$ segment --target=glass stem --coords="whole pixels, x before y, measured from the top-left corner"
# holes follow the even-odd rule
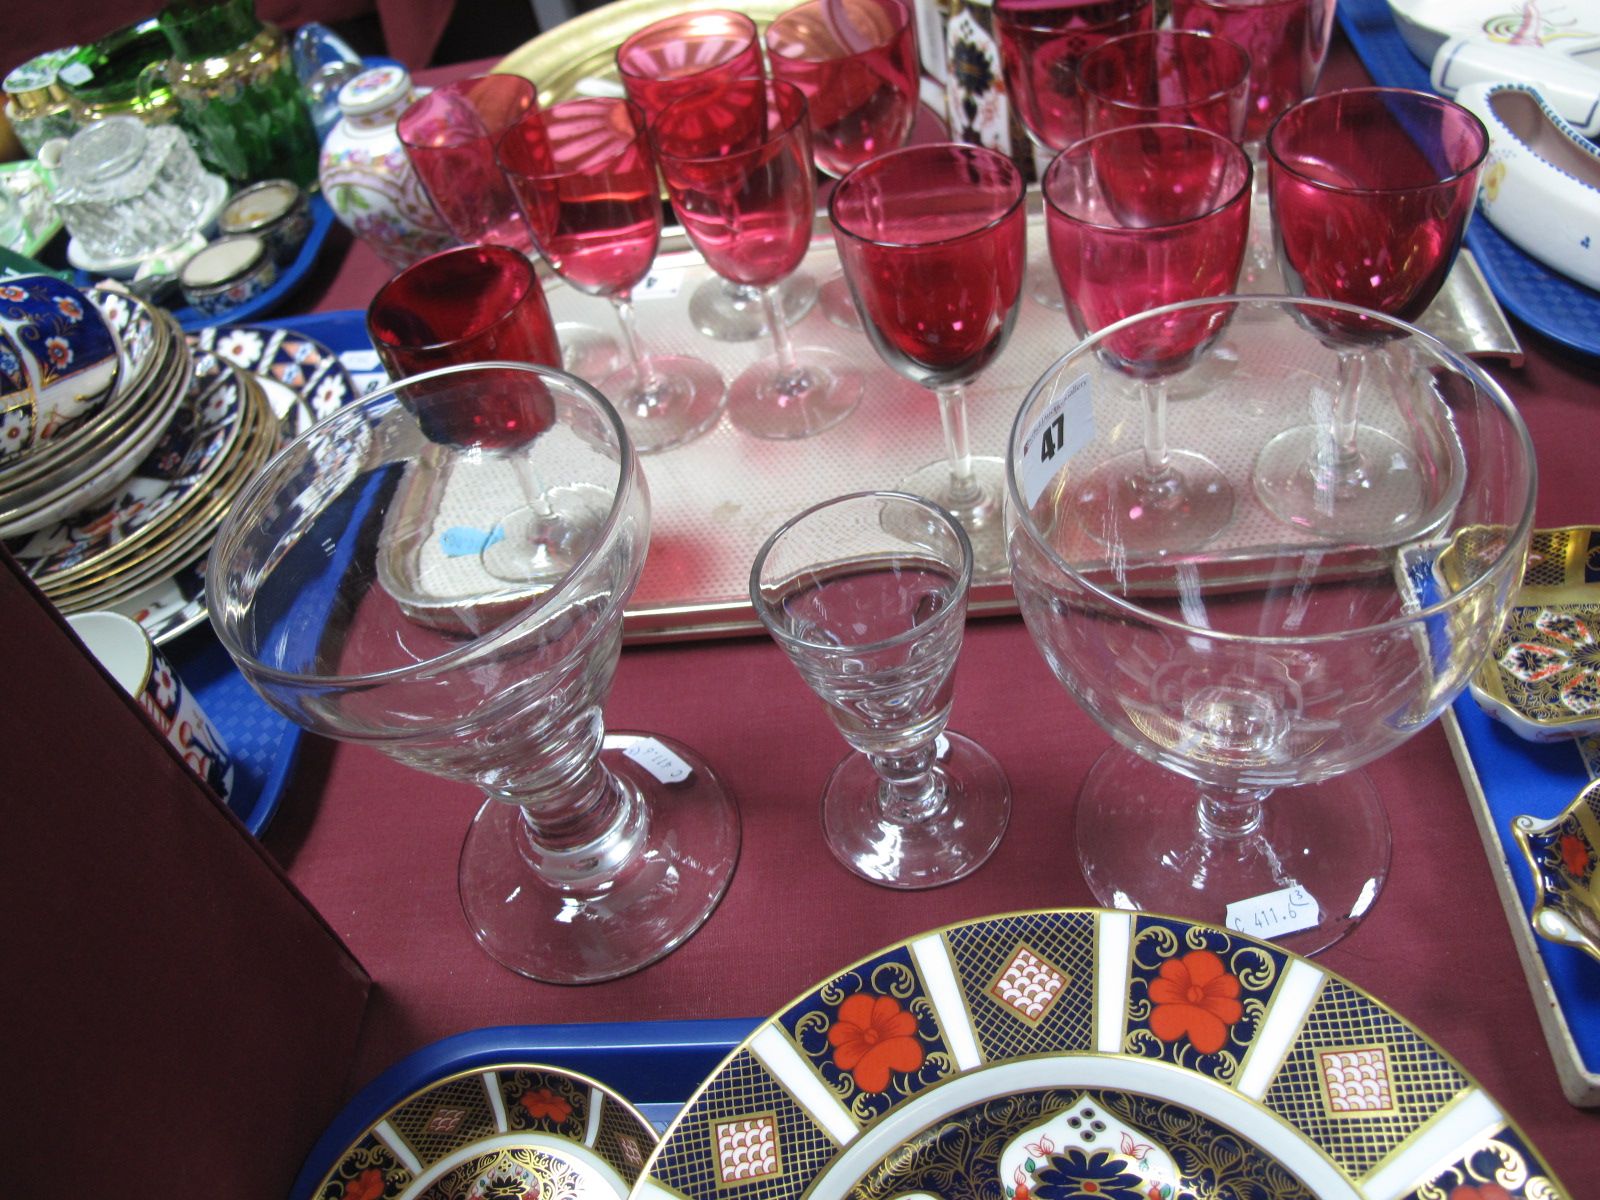
[[[783,309],[779,284],[773,284],[761,289],[761,298],[766,319],[772,334],[781,377],[789,380],[801,370],[796,357],[792,339],[783,317]]]
[[[646,836],[648,809],[637,790],[606,768],[599,755],[604,729],[598,710],[593,710],[584,722],[584,729],[568,752],[553,761],[545,761],[535,776],[484,789],[490,799],[519,806],[522,818],[517,827],[518,849],[526,861],[551,884],[580,892],[608,882],[635,854]]]
[[[1345,350],[1338,354],[1336,389],[1329,419],[1318,440],[1317,458],[1314,469],[1319,492],[1330,492],[1335,496],[1359,490],[1365,486],[1366,475],[1358,444],[1358,399],[1366,362],[1365,353],[1360,350]]]
[[[638,334],[636,313],[631,298],[631,291],[624,291],[611,297],[612,304],[616,312],[623,337],[624,347],[635,375],[639,397],[646,406],[652,402],[659,387],[659,379],[653,371]]]
[[[983,498],[972,464],[964,388],[958,383],[934,390],[939,404],[951,482],[950,501],[953,510],[971,509],[979,505]]]
[[[878,791],[880,807],[886,819],[897,824],[908,824],[926,820],[940,811],[944,805],[946,792],[943,775],[936,770],[936,739],[901,755],[868,754],[868,758],[880,781]]]
[[[1264,817],[1264,805],[1272,789],[1249,790],[1237,792],[1201,789],[1196,821],[1203,838],[1237,841],[1253,836],[1259,831]]]

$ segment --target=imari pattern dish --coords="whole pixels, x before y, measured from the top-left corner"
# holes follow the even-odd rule
[[[115,384],[109,396],[69,417],[59,413],[48,437],[40,437],[37,407],[30,399],[19,408],[0,399],[0,496],[0,536],[10,536],[11,527],[24,520],[43,495],[89,476],[106,476],[106,462],[127,440],[130,433],[162,399],[161,376],[171,351],[171,323],[160,312],[132,298],[101,291],[87,293],[118,346]],[[0,376],[22,371],[20,362],[11,367],[4,351],[0,349]],[[0,382],[0,390],[8,390],[12,384]]]
[[[1487,712],[1525,738],[1541,742],[1600,732],[1600,526],[1535,530],[1520,591],[1507,624],[1471,685],[1472,695]]]
[[[355,1140],[310,1194],[320,1200],[620,1200],[625,1200],[656,1141],[656,1134],[644,1117],[623,1099],[592,1079],[551,1066],[509,1062],[450,1073],[407,1096]]]
[[[336,352],[314,338],[289,330],[245,325],[207,326],[190,335],[190,345],[196,351],[211,352],[260,378],[287,440],[298,435],[358,395]]]
[[[11,544],[13,555],[59,609],[70,613],[114,606],[203,556],[234,498],[278,445],[278,425],[262,390],[249,375],[209,354],[196,357],[181,407],[128,479],[107,499]]]
[[[1573,946],[1600,960],[1600,882],[1597,878],[1597,865],[1600,861],[1600,781],[1589,784],[1565,810],[1547,822],[1528,815],[1518,816],[1512,824],[1513,832],[1530,864],[1535,890],[1531,921],[1536,932],[1556,943]]]
[[[1102,910],[1015,913],[952,926],[885,949],[825,981],[762,1026],[708,1078],[667,1131],[632,1200],[1198,1200],[1250,1196],[1295,1200],[1550,1200],[1570,1196],[1496,1102],[1423,1034],[1351,984],[1300,957],[1229,929],[1147,914]]]
[[[120,365],[119,347],[109,323],[80,290],[49,274],[0,278],[0,458],[54,438],[99,408],[112,396]]]

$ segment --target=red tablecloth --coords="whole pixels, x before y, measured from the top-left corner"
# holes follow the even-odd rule
[[[474,943],[458,910],[455,879],[457,851],[479,795],[396,766],[373,750],[308,739],[301,770],[265,843],[370,971],[376,986],[351,1090],[410,1049],[450,1033],[493,1024],[769,1015],[828,973],[886,944],[941,924],[1007,910],[1092,903],[1072,851],[1072,800],[1082,776],[1109,741],[1055,684],[1018,619],[973,621],[960,665],[952,727],[976,737],[1000,758],[1014,790],[1014,816],[996,857],[971,878],[932,892],[898,893],[861,882],[837,864],[822,843],[818,817],[819,789],[845,748],[824,713],[777,648],[761,638],[627,649],[606,711],[609,727],[667,733],[704,753],[738,797],[744,822],[743,856],[726,899],[700,932],[664,961],[626,979],[575,990],[530,982],[494,964]],[[1592,1180],[1600,1155],[1600,1114],[1575,1110],[1563,1099],[1459,777],[1441,729],[1432,727],[1369,769],[1395,824],[1393,876],[1370,918],[1318,962],[1369,991],[1431,1035],[1492,1093],[1535,1140],[1576,1196],[1597,1195]],[[1493,368],[1532,428],[1542,470],[1538,523],[1579,524],[1600,520],[1590,488],[1600,390],[1592,361],[1576,358],[1521,329],[1529,360],[1522,369]],[[387,272],[359,244],[300,300],[306,310],[363,307]],[[1324,82],[1329,87],[1364,78],[1359,65],[1341,41]]]

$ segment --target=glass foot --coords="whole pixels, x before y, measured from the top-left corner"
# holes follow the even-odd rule
[[[555,327],[562,352],[562,369],[592,384],[597,384],[615,372],[625,363],[625,357],[617,340],[609,335],[592,327],[574,322],[558,322]]]
[[[1414,454],[1393,436],[1371,426],[1358,425],[1353,462],[1343,466],[1325,466],[1319,463],[1319,448],[1326,442],[1327,430],[1308,424],[1287,430],[1270,440],[1258,456],[1254,471],[1255,490],[1262,503],[1275,517],[1310,534],[1332,540],[1369,542],[1381,545],[1420,535],[1428,525],[1445,515],[1438,505],[1425,506],[1423,483]]]
[[[863,331],[864,327],[848,283],[843,275],[838,275],[825,282],[818,291],[818,304],[825,318],[835,325],[853,331]]]
[[[1144,476],[1145,458],[1140,451],[1115,457],[1091,474],[1077,494],[1078,517],[1086,532],[1097,541],[1144,555],[1191,549],[1210,541],[1231,522],[1235,504],[1234,490],[1223,472],[1205,456],[1185,451],[1169,451],[1169,473],[1157,480]]]
[[[1049,257],[1029,261],[1026,268],[1026,284],[1032,301],[1052,311],[1065,312],[1066,306],[1059,282]]]
[[[654,453],[687,443],[710,429],[718,421],[727,393],[721,373],[705,361],[687,356],[653,356],[646,361],[656,381],[653,391],[640,391],[638,375],[630,365],[601,381],[599,388],[615,406],[638,454]]]
[[[826,350],[806,349],[799,352],[799,370],[786,374],[775,356],[766,357],[745,370],[730,386],[728,409],[730,422],[742,431],[761,438],[784,440],[808,437],[833,427],[854,411],[862,393],[863,375],[846,357]]]
[[[948,460],[941,460],[925,465],[901,481],[900,488],[933,501],[950,512],[959,520],[971,539],[974,557],[973,584],[1003,581],[1009,574],[1009,562],[1002,504],[1005,486],[1005,463],[998,458],[972,457],[971,463],[979,494],[978,501],[960,501],[954,493]]]
[[[1010,817],[1010,787],[998,762],[981,746],[957,733],[942,734],[947,748],[934,767],[946,786],[945,804],[931,816],[915,822],[893,821],[878,804],[879,779],[866,755],[853,752],[836,767],[826,786],[821,803],[825,842],[837,859],[857,875],[887,887],[914,889],[938,886],[965,877],[984,863],[999,844]]]
[[[1235,928],[1301,954],[1312,954],[1340,940],[1364,918],[1381,890],[1390,866],[1391,840],[1388,819],[1377,794],[1364,772],[1353,772],[1322,782],[1272,791],[1261,806],[1261,824],[1251,833],[1226,837],[1202,832],[1198,792],[1193,782],[1118,745],[1095,761],[1077,798],[1076,839],[1081,868],[1098,902],[1108,907],[1164,913]]]
[[[688,312],[692,323],[704,335],[717,340],[735,342],[754,340],[772,334],[767,324],[760,288],[736,285],[718,276],[702,281],[690,295]],[[803,318],[817,302],[818,287],[814,279],[803,272],[795,272],[778,285],[786,325],[793,325]]]
[[[641,822],[631,831],[638,839],[626,856],[609,844],[595,843],[588,873],[558,882],[533,868],[522,808],[490,799],[478,812],[463,843],[458,872],[460,898],[468,924],[481,945],[498,963],[531,978],[557,984],[587,984],[626,975],[662,958],[688,938],[714,910],[732,876],[740,844],[739,816],[732,798],[702,758],[680,744],[651,734],[613,733],[606,736],[601,758],[607,769],[640,798]],[[659,742],[691,770],[680,782],[665,783],[626,753],[630,746]],[[610,870],[599,865],[606,855],[617,856]]]

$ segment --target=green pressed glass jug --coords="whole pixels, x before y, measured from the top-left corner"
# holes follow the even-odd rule
[[[157,18],[172,47],[173,58],[149,65],[141,75],[141,90],[168,86],[179,105],[179,124],[188,132],[203,163],[239,184],[269,177],[288,177],[305,186],[315,180],[318,145],[304,93],[294,70],[288,41],[281,30],[256,18],[252,0],[172,0]]]

